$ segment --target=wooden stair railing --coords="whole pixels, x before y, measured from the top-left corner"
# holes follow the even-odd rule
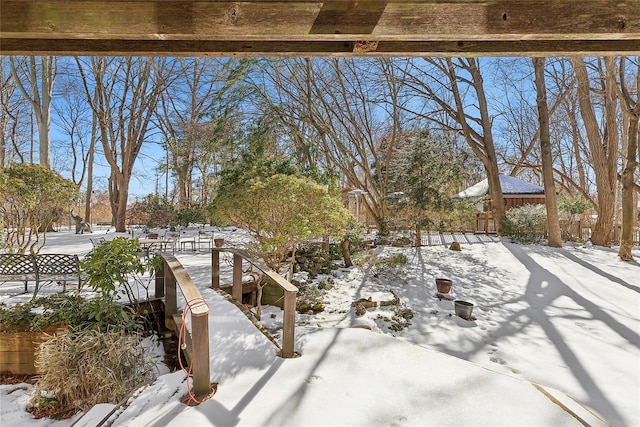
[[[185,300],[185,310],[190,310],[191,332],[186,332],[184,353],[191,368],[191,374],[193,378],[193,395],[198,402],[206,400],[211,394],[209,340],[209,308],[192,280],[182,265],[173,255],[166,252],[158,253],[164,262],[162,268],[156,271],[155,294],[157,298],[165,297],[165,326],[179,334],[183,319],[182,314],[178,314],[177,301],[177,290],[179,288]]]
[[[271,269],[260,259],[251,255],[244,251],[236,249],[215,247],[211,249],[212,257],[212,288],[216,289],[220,289],[220,252],[228,252],[233,254],[233,271],[232,298],[241,303],[242,301],[242,277],[243,273],[242,266],[243,260],[245,260],[254,266],[268,277],[274,283],[284,290],[284,294],[283,333],[282,337],[281,352],[280,356],[284,358],[291,358],[296,356],[294,348],[295,330],[296,299],[298,288]]]

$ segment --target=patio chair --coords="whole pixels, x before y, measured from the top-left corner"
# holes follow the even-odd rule
[[[90,238],[90,240],[93,246],[93,249],[95,249],[101,245],[106,242],[105,238],[101,237],[99,238]]]
[[[200,231],[197,237],[196,241],[196,245],[199,251],[201,249],[204,244],[206,248],[209,252],[213,245],[213,233],[211,232]]]
[[[165,246],[164,250],[168,252],[170,249],[173,255],[174,253],[175,255],[175,250],[179,243],[179,235],[174,235],[176,236],[168,236],[166,237]]]

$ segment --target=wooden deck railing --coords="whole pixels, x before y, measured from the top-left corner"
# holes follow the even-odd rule
[[[179,261],[171,254],[164,252],[159,254],[163,260],[163,266],[156,274],[155,296],[158,298],[165,297],[165,326],[179,334],[182,324],[182,314],[178,314],[177,301],[177,290],[179,288],[185,300],[184,310],[190,310],[191,332],[187,331],[184,353],[191,366],[191,373],[193,377],[193,394],[198,401],[204,400],[211,393],[210,372],[209,339],[209,330],[208,325],[209,310],[208,306],[190,277]]]
[[[283,332],[281,348],[281,357],[288,358],[295,357],[294,343],[295,335],[295,321],[297,288],[281,276],[265,265],[263,261],[241,250],[229,248],[220,248],[216,247],[212,249],[212,288],[216,289],[220,288],[220,252],[228,252],[233,254],[233,270],[232,293],[233,299],[241,303],[242,301],[242,279],[243,273],[242,264],[244,259],[266,275],[271,281],[283,289],[284,293],[283,324]]]

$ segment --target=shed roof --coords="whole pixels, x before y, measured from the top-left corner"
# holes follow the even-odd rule
[[[503,194],[504,195],[544,195],[544,188],[539,186],[519,179],[511,176],[500,174],[499,177]],[[485,179],[457,194],[459,198],[481,198],[487,196],[489,193],[488,179]]]

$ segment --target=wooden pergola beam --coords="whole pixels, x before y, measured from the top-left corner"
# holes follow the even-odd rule
[[[437,55],[458,56],[636,54],[640,54],[640,0],[501,0],[489,1],[467,0],[410,0],[312,1],[308,0],[268,1],[248,0],[244,1],[88,0],[63,1],[45,0],[0,0],[0,50],[2,54],[84,55],[93,54],[118,55],[265,55],[316,56],[377,55],[400,56]]]

